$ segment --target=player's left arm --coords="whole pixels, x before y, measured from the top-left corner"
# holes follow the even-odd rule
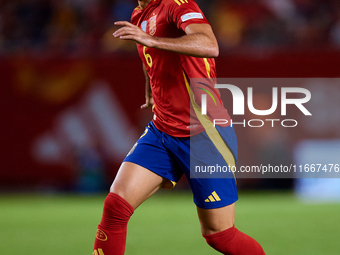
[[[145,77],[145,105],[144,103],[141,107],[141,109],[146,109],[153,106],[154,105],[154,101],[152,95],[151,87],[150,82],[150,78],[147,72],[144,63],[143,66],[143,70]]]
[[[114,24],[124,26],[116,31],[113,35],[121,39],[128,40],[132,40],[138,43],[147,47],[155,48],[174,52],[182,54],[196,57],[207,58],[213,58],[219,56],[219,49],[217,41],[215,36],[210,25],[198,23],[198,24],[193,23],[186,26],[185,31],[186,35],[176,38],[167,38],[155,37],[148,34],[142,30],[138,27],[126,21],[119,21]]]

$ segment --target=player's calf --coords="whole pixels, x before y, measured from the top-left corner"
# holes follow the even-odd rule
[[[133,207],[121,197],[114,193],[109,193],[105,200],[104,204],[103,215],[99,226],[98,227],[95,242],[93,255],[123,255],[125,251],[127,226],[129,220],[134,211]]]
[[[265,254],[260,244],[255,240],[249,236],[241,232],[233,226],[233,227],[221,232],[216,233],[211,235],[203,235],[209,245],[218,251],[226,255],[265,255]]]

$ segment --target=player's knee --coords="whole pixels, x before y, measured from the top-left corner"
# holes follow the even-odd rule
[[[211,235],[219,233],[226,229],[232,228],[234,225],[235,224],[231,223],[227,225],[226,224],[222,226],[215,225],[211,226],[212,225],[206,226],[201,226],[201,232],[203,236]]]
[[[127,190],[126,192],[126,188],[123,187],[125,186],[115,183],[113,183],[110,188],[110,193],[118,195],[119,197],[124,199],[125,201],[129,202]]]
[[[110,192],[107,196],[104,202],[104,212],[111,214],[113,216],[123,214],[121,213],[128,215],[132,215],[134,211],[133,207],[123,198],[118,194]]]
[[[121,197],[118,195],[114,193],[109,193],[106,198],[104,202],[103,217],[102,221],[104,220],[103,224],[107,226],[111,225],[113,226],[122,225],[126,225],[134,211],[133,207],[126,201]]]
[[[249,236],[240,231],[233,226],[233,227],[220,232],[215,234],[209,235],[204,236],[208,244],[216,250],[224,254],[229,255],[266,255],[262,248],[260,244],[255,240]]]
[[[232,240],[236,233],[236,229],[234,226],[226,230],[207,235],[203,235],[203,236],[206,240],[206,241],[210,246],[216,250],[225,254],[235,254],[233,253],[229,253],[234,247],[232,247],[232,242],[229,241]]]

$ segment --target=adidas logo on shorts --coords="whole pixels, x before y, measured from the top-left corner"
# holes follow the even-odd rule
[[[220,197],[217,195],[216,191],[212,192],[212,195],[209,196],[208,199],[205,200],[205,202],[212,202],[221,201]]]

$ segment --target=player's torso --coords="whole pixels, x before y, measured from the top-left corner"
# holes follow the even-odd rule
[[[154,120],[156,127],[169,134],[175,136],[189,136],[190,134],[202,132],[204,130],[197,119],[193,115],[190,111],[190,100],[186,81],[190,83],[190,78],[209,78],[209,76],[215,77],[215,63],[213,59],[205,59],[190,57],[167,51],[147,47],[137,44],[138,52],[145,66],[150,78],[153,97],[155,102],[154,111],[155,115]],[[153,36],[168,38],[177,38],[186,34],[178,28],[173,20],[171,5],[177,7],[176,1],[172,0],[158,0],[151,1],[147,7],[141,11],[136,9],[132,16],[132,23],[138,26],[145,32]],[[185,9],[185,0],[182,6],[178,6]]]
[[[132,22],[139,27],[145,32],[151,35],[151,36],[167,38],[176,38],[184,35],[185,33],[177,28],[169,19],[170,15],[169,7],[167,4],[170,0],[158,0],[156,1],[151,1],[147,7],[143,11],[135,10],[132,16]],[[153,48],[150,48],[137,44],[138,52],[143,62],[152,81],[156,81],[158,79],[162,79],[164,73],[171,72],[177,75],[177,71],[181,69],[181,58],[179,54]],[[170,63],[178,64],[176,65],[170,65]]]

